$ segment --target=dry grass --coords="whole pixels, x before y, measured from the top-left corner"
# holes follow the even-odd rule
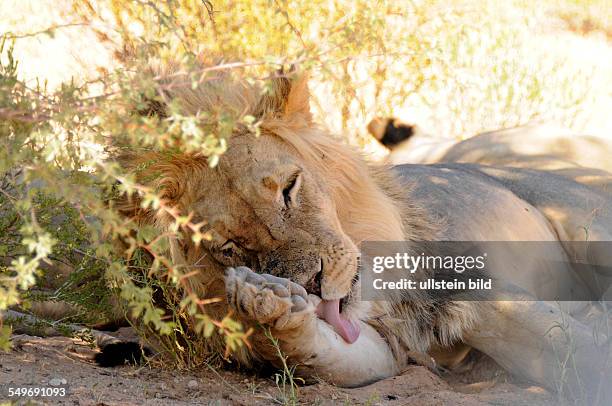
[[[399,3],[390,7],[378,34],[386,39],[386,55],[349,55],[348,60],[326,65],[324,71],[315,72],[312,83],[314,98],[313,108],[317,117],[333,131],[347,137],[351,143],[366,147],[368,152],[380,153],[366,136],[365,125],[373,116],[381,114],[393,115],[419,124],[431,133],[464,138],[481,131],[516,125],[536,118],[554,120],[577,131],[605,135],[612,134],[612,124],[607,115],[612,102],[612,76],[612,47],[609,42],[610,12],[604,1],[549,0],[544,2],[475,0],[451,1],[415,1],[417,13]],[[92,31],[78,25],[58,28],[52,37],[47,35],[27,36],[54,26],[77,24],[82,21],[71,13],[71,0],[4,0],[0,16],[0,32],[9,31],[24,38],[17,39],[16,56],[21,61],[20,72],[25,79],[44,78],[52,88],[72,77],[89,78],[112,66],[112,52],[99,41]],[[420,43],[401,43],[406,31],[412,31]],[[311,26],[301,33],[305,38],[316,38],[319,31]],[[232,12],[218,5],[217,14]],[[424,56],[431,64],[415,60]],[[109,27],[97,26],[103,31]]]

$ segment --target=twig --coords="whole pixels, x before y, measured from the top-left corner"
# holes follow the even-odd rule
[[[4,34],[0,36],[0,38],[5,38],[11,40],[16,39],[20,39],[37,36],[43,34],[51,34],[54,30],[78,26],[88,26],[88,23],[80,22],[82,23],[71,23],[55,25],[49,27],[43,30],[38,31],[30,33],[18,34],[14,34],[9,32]]]
[[[46,331],[46,336],[60,336],[64,335],[51,323],[32,315],[10,310],[6,310],[2,315],[2,320],[6,321],[7,319],[24,320],[26,324],[46,323],[52,328]],[[81,332],[86,332],[92,335],[95,340],[96,345],[99,347],[103,347],[109,344],[120,341],[119,339],[108,334],[76,324],[63,324],[62,326],[69,330],[73,334]]]

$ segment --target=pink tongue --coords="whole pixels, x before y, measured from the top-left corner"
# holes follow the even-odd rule
[[[334,329],[347,343],[352,344],[358,339],[360,332],[359,325],[355,322],[347,320],[340,314],[339,309],[340,300],[322,300],[316,310],[319,317],[323,319],[334,328]]]

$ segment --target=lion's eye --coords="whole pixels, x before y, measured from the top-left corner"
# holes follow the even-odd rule
[[[231,258],[234,254],[236,247],[236,243],[232,240],[228,240],[221,246],[220,250],[223,255],[228,258]]]
[[[298,172],[292,176],[287,184],[283,190],[283,197],[286,208],[289,208],[292,202],[294,202],[301,183],[301,174]]]

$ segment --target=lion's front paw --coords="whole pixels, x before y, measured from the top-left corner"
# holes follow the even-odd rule
[[[266,274],[258,274],[245,267],[238,267],[226,269],[225,280],[226,292],[229,305],[237,311],[240,316],[269,326],[279,331],[293,329],[304,325],[315,318],[315,306],[303,287],[286,279]]]

